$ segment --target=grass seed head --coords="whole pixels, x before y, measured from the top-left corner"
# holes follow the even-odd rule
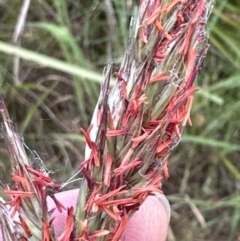
[[[105,80],[102,86],[100,97],[92,121],[91,127],[85,135],[88,145],[86,152],[86,161],[79,166],[84,169],[89,199],[86,202],[85,218],[90,219],[89,230],[102,229],[110,230],[110,234],[100,240],[117,240],[124,228],[125,221],[132,215],[147,196],[160,191],[162,178],[168,178],[167,168],[169,155],[180,141],[183,130],[187,122],[191,125],[190,112],[193,101],[193,94],[197,89],[193,84],[208,48],[206,25],[212,5],[212,1],[202,0],[198,1],[184,0],[161,1],[157,0],[141,0],[138,18],[131,21],[129,42],[120,69],[114,73],[110,64],[105,71]],[[116,78],[115,85],[110,89],[109,83],[112,75]],[[122,220],[119,220],[114,212],[115,206],[120,214]],[[115,226],[111,223],[115,219]]]

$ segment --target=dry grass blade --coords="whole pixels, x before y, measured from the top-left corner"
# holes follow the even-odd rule
[[[19,13],[18,19],[12,41],[13,41],[14,44],[19,45],[20,45],[21,40],[21,36],[23,32],[24,27],[31,0],[25,0],[23,3],[20,14]],[[19,56],[14,56],[14,81],[16,85],[20,85],[21,83],[20,79],[19,78],[20,60]]]

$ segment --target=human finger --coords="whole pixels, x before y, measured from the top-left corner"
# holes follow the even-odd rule
[[[131,241],[135,240],[142,241],[165,241],[166,239],[170,217],[170,206],[166,198],[163,194],[156,193],[155,195],[149,196],[132,217],[127,224],[126,228],[121,237],[120,241]],[[70,208],[71,206],[76,207],[79,190],[77,188],[72,190],[63,192],[56,194],[56,198],[67,208]],[[52,216],[54,219],[53,223],[56,235],[59,236],[63,230],[67,215],[67,211],[65,209],[61,214],[56,208],[52,214]],[[50,211],[55,207],[55,203],[48,197],[48,206]]]
[[[153,196],[149,196],[143,203],[138,210],[129,221],[121,237],[120,241],[136,241],[134,240],[143,241],[165,241],[167,236],[170,217],[170,206],[168,201],[163,194],[156,194]]]

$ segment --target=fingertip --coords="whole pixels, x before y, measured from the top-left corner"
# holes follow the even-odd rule
[[[79,190],[80,189],[74,189],[72,190],[56,193],[55,196],[60,203],[64,205],[65,209],[66,210],[62,210],[62,212],[59,212],[54,202],[51,197],[47,197],[48,209],[50,211],[54,209],[54,210],[51,215],[51,218],[54,218],[53,223],[55,233],[57,237],[61,234],[64,228],[66,222],[67,214],[67,209],[71,207],[75,207],[73,208],[75,209],[77,201]]]
[[[155,196],[161,203],[165,209],[167,213],[169,220],[170,222],[171,212],[171,208],[170,204],[168,200],[164,194],[155,192],[155,194],[154,192]]]
[[[169,221],[170,219],[170,206],[168,201],[163,194],[157,194],[154,196],[149,196],[140,207],[139,209],[128,222],[126,228],[121,237],[120,241],[136,241],[134,240],[143,241],[147,241],[145,240],[154,241],[165,241],[167,237]]]
[[[164,195],[156,192],[154,196],[149,196],[145,201],[140,207],[139,209],[128,222],[126,228],[121,237],[120,241],[147,241],[145,240],[154,241],[165,241],[167,236],[168,228],[170,217],[170,207],[169,203],[167,199]],[[56,194],[56,198],[67,208],[69,208],[72,206],[75,208],[77,201],[79,189],[72,190]],[[50,216],[55,218],[53,222],[54,227],[56,235],[59,236],[63,230],[67,215],[67,211],[65,209],[61,214],[56,208]],[[56,207],[52,199],[48,197],[48,209],[51,210]]]

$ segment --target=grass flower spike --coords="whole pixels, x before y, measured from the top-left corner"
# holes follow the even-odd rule
[[[7,186],[4,192],[4,194],[10,197],[10,201],[5,202],[0,199],[2,232],[4,240],[40,240],[42,236],[42,240],[54,240],[54,233],[52,228],[51,230],[51,221],[47,206],[46,198],[48,196],[52,197],[60,212],[63,207],[54,197],[54,193],[60,189],[60,185],[56,184],[49,176],[48,172],[44,165],[40,162],[39,168],[33,167],[31,159],[28,156],[25,150],[25,146],[23,140],[18,136],[10,119],[3,99],[4,98],[0,97],[0,109],[3,119],[3,131],[10,158],[12,167],[13,167],[12,178],[14,185],[11,190]],[[36,238],[31,239],[32,236]]]
[[[140,4],[138,19],[133,19],[131,23],[128,45],[122,64],[118,72],[114,72],[111,64],[105,69],[105,79],[91,125],[87,131],[83,131],[87,141],[86,160],[79,165],[85,177],[82,188],[84,192],[80,193],[79,207],[85,207],[84,215],[79,211],[84,218],[89,221],[88,226],[89,234],[95,230],[109,230],[109,235],[98,240],[119,240],[127,221],[147,196],[160,191],[162,178],[168,179],[168,158],[174,147],[179,143],[183,129],[187,122],[191,125],[190,112],[193,101],[193,93],[197,90],[193,84],[208,48],[207,40],[206,25],[212,6],[212,1],[201,0],[197,1],[186,0],[178,1],[142,0]],[[110,79],[113,74],[117,80],[114,86],[110,91]],[[87,193],[87,199],[82,198]]]

